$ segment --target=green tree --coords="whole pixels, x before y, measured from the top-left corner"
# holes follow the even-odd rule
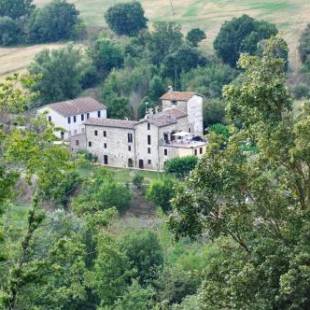
[[[310,55],[310,24],[308,24],[306,28],[304,30],[300,38],[299,43],[299,48],[298,46],[300,58],[302,62],[303,63],[304,63],[309,59]]]
[[[153,64],[158,66],[161,64],[165,57],[174,52],[182,45],[183,41],[183,35],[181,31],[181,26],[172,22],[155,22],[154,25],[154,29],[146,39],[146,46],[149,51],[151,60]]]
[[[137,281],[134,280],[130,287],[128,288],[128,292],[122,296],[119,300],[116,301],[114,308],[116,310],[143,310],[148,308],[152,308],[153,304],[152,297],[153,299],[154,291],[150,288],[142,288]]]
[[[186,39],[195,47],[197,47],[201,41],[203,41],[207,37],[204,31],[199,28],[195,28],[191,30],[187,33]]]
[[[123,52],[121,46],[117,43],[113,41],[108,39],[101,38],[95,41],[95,45],[89,49],[89,54],[98,72],[104,77],[106,77],[110,71],[114,68],[119,68],[123,66],[124,58]]]
[[[174,181],[170,178],[167,177],[162,179],[157,180],[153,180],[148,188],[146,195],[149,200],[153,202],[156,206],[158,206],[166,213],[170,212],[172,208],[171,205],[171,201],[175,194],[175,187],[176,185]]]
[[[136,1],[129,3],[123,3],[117,4],[109,8],[105,14],[105,19],[111,30],[115,32],[116,34],[121,35],[135,36],[143,29],[147,28],[147,19],[144,15],[144,11],[140,3]]]
[[[234,67],[236,66],[241,53],[248,53],[252,55],[256,53],[257,49],[257,45],[261,40],[270,38],[272,36],[276,35],[278,31],[274,25],[263,21],[258,21],[246,15],[244,15],[238,18],[234,18],[230,21],[226,21],[222,26],[214,42],[214,47],[219,58],[220,58],[226,63]]]
[[[22,33],[19,25],[16,21],[9,17],[5,16],[4,17],[0,17],[0,45],[5,46],[13,45],[21,42],[22,40]]]
[[[162,72],[164,76],[171,79],[175,84],[176,89],[180,83],[180,78],[182,73],[185,73],[200,66],[205,66],[208,62],[207,58],[202,55],[199,50],[187,45],[185,45],[178,48],[174,53],[170,54],[164,59],[162,67]]]
[[[195,167],[199,159],[195,156],[185,156],[187,157],[176,158],[169,160],[166,161],[164,167],[165,171],[178,177],[179,178],[183,178],[189,174]]]
[[[29,72],[33,75],[38,76],[38,81],[32,85],[32,90],[39,93],[39,104],[42,105],[48,103],[71,99],[75,98],[81,91],[81,87],[80,83],[83,73],[83,65],[82,56],[80,50],[70,45],[68,47],[57,50],[44,50],[37,55],[29,68]]]
[[[30,14],[33,10],[35,6],[33,4],[33,0],[9,0],[11,1],[4,0],[0,0],[0,16],[5,16],[9,17],[13,19],[17,19],[21,17],[30,15]]]
[[[286,78],[283,59],[273,58],[272,39],[261,57],[241,56],[240,65],[244,72],[240,83],[226,87],[225,94],[228,115],[231,123],[241,122],[241,129],[234,128],[225,147],[221,146],[224,138],[220,135],[210,136],[209,141],[208,153],[199,163],[187,182],[180,187],[172,205],[177,209],[169,224],[177,236],[188,235],[194,238],[204,233],[219,246],[219,254],[205,271],[205,281],[198,294],[197,299],[201,307],[215,309],[249,309],[306,309],[309,305],[309,284],[304,284],[309,275],[309,268],[303,269],[308,258],[306,241],[309,233],[303,234],[308,230],[310,194],[308,189],[309,175],[307,167],[309,159],[309,137],[306,133],[310,124],[308,105],[297,118],[293,118],[291,102],[286,86]],[[255,154],[244,150],[243,144],[247,141],[252,141],[257,147]]]
[[[79,11],[75,8],[74,4],[70,4],[63,0],[54,0],[42,8],[35,10],[32,14],[29,21],[28,30],[28,40],[31,42],[41,43],[44,42],[55,42],[61,40],[66,40],[72,38],[76,35],[77,26],[80,24],[79,15]]]
[[[183,89],[195,91],[203,95],[207,98],[215,98],[222,97],[222,91],[224,86],[232,82],[238,75],[237,71],[233,69],[229,66],[221,63],[216,63],[212,62],[204,67],[200,67],[193,69],[187,73],[183,73],[181,77],[181,84]]]
[[[203,117],[204,127],[206,128],[213,125],[214,124],[221,123],[225,123],[225,103],[223,99],[213,99],[209,100],[206,100],[203,105]]]
[[[140,231],[132,232],[123,237],[120,241],[120,250],[127,256],[129,265],[128,270],[133,270],[136,272],[135,277],[139,280],[140,285],[145,286],[150,284],[158,277],[158,273],[161,268],[163,264],[163,252],[158,240],[156,234],[151,231],[148,230],[144,231]]]
[[[77,214],[91,213],[108,209],[115,207],[119,212],[125,211],[129,206],[131,195],[129,191],[126,186],[118,184],[113,178],[113,176],[110,172],[105,169],[97,169],[91,177],[85,181],[82,187],[80,195],[73,200],[73,207]]]

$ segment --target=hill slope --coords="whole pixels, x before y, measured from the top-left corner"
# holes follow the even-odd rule
[[[208,38],[205,44],[208,49],[212,49],[212,43],[222,23],[226,20],[245,14],[272,22],[276,24],[281,32],[281,35],[288,41],[290,48],[290,55],[291,63],[295,69],[298,64],[298,55],[297,51],[298,41],[301,32],[310,21],[310,0],[141,0],[147,16],[152,21],[162,20],[167,21],[175,21],[183,25],[184,32],[193,27],[198,27],[202,28],[207,32]],[[85,21],[87,26],[96,28],[104,26],[104,13],[108,7],[123,0],[68,0],[76,5]],[[25,62],[24,49],[12,49],[9,53],[4,53],[0,48],[0,74],[14,72],[16,67],[21,69],[31,60],[30,49],[25,49],[27,57]],[[12,66],[12,70],[9,70],[11,53],[17,53]],[[49,0],[35,0],[36,5],[43,5],[51,1]],[[37,51],[36,47],[33,51],[33,54]],[[7,69],[2,70],[3,66]]]

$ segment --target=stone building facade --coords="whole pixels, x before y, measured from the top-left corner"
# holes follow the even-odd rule
[[[189,92],[175,92],[171,90],[161,97],[162,103],[162,112],[157,112],[149,111],[145,118],[139,121],[90,118],[84,123],[85,129],[85,142],[86,148],[89,152],[98,157],[98,161],[104,165],[123,168],[135,168],[155,170],[163,170],[165,161],[177,157],[181,157],[190,155],[201,156],[205,153],[207,143],[203,138],[203,98],[195,93]]]

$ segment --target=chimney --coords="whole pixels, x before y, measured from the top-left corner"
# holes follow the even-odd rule
[[[168,86],[168,91],[169,93],[173,92],[173,86],[169,85],[171,86]]]

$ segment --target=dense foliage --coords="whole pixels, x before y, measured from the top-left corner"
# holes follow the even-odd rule
[[[54,50],[45,50],[37,54],[33,62],[29,68],[29,72],[33,75],[38,77],[38,80],[32,86],[32,90],[40,93],[39,101],[38,105],[75,98],[82,90],[80,82],[82,80],[85,67],[81,55],[81,51],[69,44],[66,48]]]
[[[0,0],[1,38],[0,44],[5,46],[10,45],[14,45],[22,43],[35,43],[54,42],[62,40],[75,39],[81,37],[84,32],[84,27],[79,17],[79,12],[73,4],[69,4],[64,0],[54,0],[41,8],[36,8],[32,0]]]
[[[128,3],[123,3],[117,4],[109,8],[105,14],[105,19],[110,28],[116,33],[120,35],[124,35],[133,36],[138,34],[138,32],[147,27],[147,20],[144,15],[144,11],[140,3],[140,2],[135,1]]]
[[[176,158],[168,160],[165,163],[164,168],[167,173],[172,174],[178,177],[179,178],[183,178],[189,174],[195,167],[199,159],[195,156],[185,156],[187,157]]]
[[[218,56],[226,63],[234,67],[236,66],[241,53],[247,53],[254,55],[257,50],[258,44],[261,40],[270,38],[278,33],[276,27],[272,24],[262,21],[258,21],[248,15],[244,15],[238,18],[234,18],[230,21],[226,21],[222,26],[214,42],[214,47]]]
[[[292,103],[285,84],[285,64],[281,58],[275,58],[272,52],[272,40],[266,46],[262,57],[241,56],[240,65],[245,71],[239,85],[226,86],[225,95],[231,127],[236,122],[243,124],[241,128],[234,128],[228,142],[223,144],[223,135],[211,135],[207,154],[195,169],[186,183],[180,188],[174,200],[175,214],[170,223],[172,229],[177,236],[188,235],[194,238],[204,233],[219,247],[217,257],[206,269],[205,282],[194,299],[198,309],[250,309],[307,309],[309,305],[309,283],[304,282],[309,278],[309,270],[306,266],[309,258],[308,237],[307,233],[309,224],[309,142],[309,137],[306,133],[309,129],[309,111],[307,107],[296,119],[292,113]],[[243,145],[246,140],[257,146],[255,153],[244,150]],[[187,303],[180,309],[187,309]]]

